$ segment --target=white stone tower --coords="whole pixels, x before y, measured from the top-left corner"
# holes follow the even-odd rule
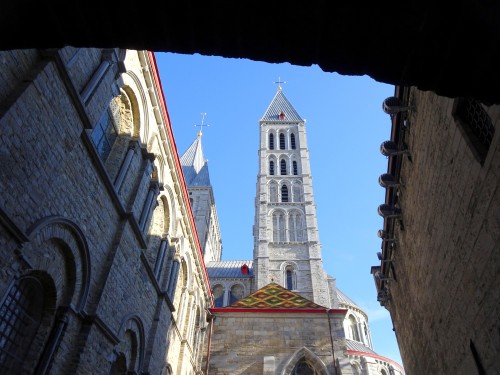
[[[219,225],[212,186],[210,180],[207,160],[204,158],[201,139],[203,133],[200,129],[195,140],[181,157],[180,160],[186,184],[188,189],[191,207],[195,221],[199,239],[203,252],[205,263],[221,260],[222,252],[222,244]]]
[[[257,289],[261,288],[271,282],[276,282],[288,289],[292,290],[322,306],[333,307],[334,304],[331,291],[335,289],[335,281],[328,279],[323,267],[317,224],[310,167],[309,154],[306,137],[305,122],[288,100],[279,85],[278,90],[260,121],[260,133],[259,166],[255,204],[254,243],[254,267]]]

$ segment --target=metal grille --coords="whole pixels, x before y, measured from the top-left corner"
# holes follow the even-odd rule
[[[37,280],[32,278],[22,280],[11,287],[0,308],[0,369],[6,373],[13,370],[20,369],[23,361],[27,353],[32,340],[36,333],[40,322],[43,305],[43,288]]]
[[[472,98],[461,98],[458,102],[454,114],[458,120],[459,124],[462,128],[468,141],[472,148],[478,156],[481,163],[483,163],[485,159],[492,141],[495,129],[490,117],[483,107],[480,102]]]
[[[482,106],[477,100],[473,99],[465,99],[463,105],[462,113],[464,117],[464,119],[469,125],[471,129],[478,139],[484,146],[489,147],[491,143],[493,137],[494,131],[494,127],[492,123],[491,119]]]

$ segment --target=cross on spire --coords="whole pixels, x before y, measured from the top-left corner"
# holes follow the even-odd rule
[[[204,119],[206,115],[206,112],[202,112],[201,115],[202,115],[202,119],[201,124],[196,124],[193,126],[198,126],[200,127],[200,131],[198,132],[198,136],[201,136],[202,134],[202,130],[203,126],[207,126],[205,127],[211,126],[207,124],[204,124]]]
[[[278,77],[278,81],[273,82],[278,84],[278,90],[282,90],[281,85],[282,83],[285,84],[287,83],[285,81],[281,81],[280,78],[281,77]]]

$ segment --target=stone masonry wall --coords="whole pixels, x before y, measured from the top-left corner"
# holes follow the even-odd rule
[[[462,374],[496,374],[499,368],[500,328],[499,314],[500,282],[500,110],[498,106],[485,107],[496,129],[484,165],[477,160],[452,115],[454,100],[412,89],[409,102],[416,107],[410,115],[406,141],[412,156],[412,163],[405,157],[401,171],[402,188],[400,198],[404,227],[396,226],[397,247],[393,259],[396,281],[388,281],[391,298],[389,306],[407,375]]]
[[[230,375],[243,374],[247,375],[280,374],[296,352],[305,347],[317,356],[324,364],[330,373],[333,373],[333,365],[332,344],[328,319],[326,313],[317,314],[297,313],[228,312],[215,314],[209,366],[209,374],[214,375]],[[341,318],[331,316],[331,331],[335,353],[335,358],[343,357],[343,331]],[[271,369],[268,365],[265,373],[263,364],[271,358],[274,364]]]

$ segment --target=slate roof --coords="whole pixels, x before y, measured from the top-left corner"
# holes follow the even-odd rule
[[[207,273],[209,278],[244,278],[253,277],[253,260],[227,260],[225,261],[211,261],[206,264]],[[245,263],[249,268],[249,274],[245,275],[241,273],[241,268]]]
[[[201,140],[201,134],[199,134],[195,140],[181,157],[180,160],[186,184],[188,187],[195,186],[211,186],[208,168],[208,164],[204,158]]]
[[[353,301],[348,297],[341,291],[337,288],[337,296],[340,303],[343,304],[350,305],[356,307],[361,310],[361,308]]]
[[[377,353],[373,351],[373,350],[361,343],[353,340],[347,339],[346,338],[347,350],[351,350],[361,352],[373,354],[377,354]]]
[[[260,121],[273,121],[296,122],[302,122],[304,121],[300,116],[292,105],[288,100],[280,88],[275,95],[266,111]],[[281,120],[279,115],[282,111],[286,116]]]
[[[242,299],[227,307],[234,308],[239,308],[268,309],[318,309],[325,310],[326,308],[315,303],[275,283],[271,283]]]

